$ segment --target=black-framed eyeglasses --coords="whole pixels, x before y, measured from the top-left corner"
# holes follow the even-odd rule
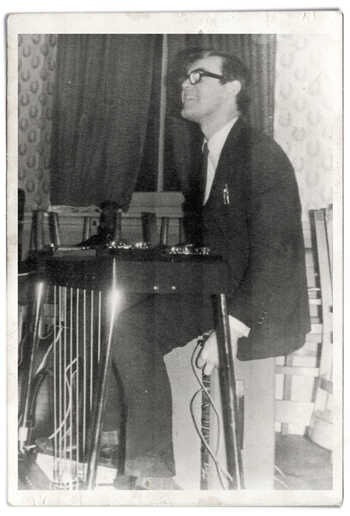
[[[193,71],[187,75],[182,82],[184,82],[188,78],[190,82],[193,86],[194,85],[200,82],[203,76],[209,77],[217,79],[221,79],[225,78],[221,75],[215,74],[204,70],[198,69]]]

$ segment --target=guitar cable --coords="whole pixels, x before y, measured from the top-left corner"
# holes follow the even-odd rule
[[[219,461],[217,457],[219,451],[221,438],[221,431],[222,425],[220,415],[210,394],[204,385],[202,380],[196,370],[196,364],[199,354],[198,349],[202,347],[204,342],[199,340],[191,356],[191,366],[194,374],[201,388],[195,392],[190,402],[190,412],[196,430],[203,444],[209,453],[215,465],[220,482],[224,490],[227,490],[223,477],[226,477],[227,480],[232,481],[232,477]],[[213,409],[218,423],[218,432],[215,452],[213,451],[199,427],[194,415],[193,405],[198,395],[204,392],[210,405]]]

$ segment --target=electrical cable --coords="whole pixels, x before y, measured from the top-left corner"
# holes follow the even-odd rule
[[[201,343],[198,342],[192,354],[191,359],[191,366],[195,376],[198,382],[201,387],[193,396],[190,402],[190,411],[193,422],[196,430],[201,440],[205,447],[208,451],[215,465],[221,485],[225,491],[227,488],[224,483],[223,476],[225,476],[228,480],[232,481],[232,477],[228,472],[221,464],[217,457],[220,445],[221,419],[218,411],[213,400],[198,374],[197,373],[194,358],[199,347],[201,347]],[[195,419],[193,408],[194,402],[200,392],[204,392],[207,397],[210,404],[213,409],[217,419],[218,423],[218,434],[216,448],[215,454],[206,440],[199,427]]]
[[[45,340],[49,338],[47,337],[50,337],[53,332],[53,326],[51,326],[51,327],[46,334],[47,335],[41,335],[43,334],[38,335],[38,339],[41,340]]]
[[[65,373],[66,373],[65,378],[65,382],[67,385],[68,392],[69,396],[69,403],[65,414],[58,428],[54,431],[52,435],[48,437],[48,440],[53,439],[53,438],[60,430],[63,426],[64,424],[67,420],[69,415],[72,408],[72,387],[69,382],[69,379],[67,378],[67,374],[69,370],[74,364],[74,363],[78,361],[76,357],[66,368]],[[71,429],[69,427],[66,432],[61,438],[62,440],[65,436],[69,435],[69,433]],[[72,379],[73,379],[77,372],[78,371],[74,371],[72,374]]]
[[[52,350],[53,347],[57,342],[58,341],[63,330],[63,326],[61,326],[55,340],[54,341],[49,347],[46,352],[42,360],[37,369],[36,374],[37,374],[42,370],[40,369],[44,369],[47,360],[49,355]]]
[[[288,484],[280,479],[275,475],[274,477],[275,481],[276,481],[282,485],[285,489],[289,490]],[[274,469],[284,478],[286,478],[286,476],[283,472],[278,466],[274,465]]]

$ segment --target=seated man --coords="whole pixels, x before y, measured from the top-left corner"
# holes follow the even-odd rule
[[[190,57],[182,84],[183,117],[199,124],[203,134],[203,149],[208,151],[204,187],[194,180],[192,189],[185,194],[184,217],[188,241],[209,247],[214,254],[221,255],[229,264],[228,305],[233,352],[239,361],[254,361],[289,354],[303,345],[309,328],[309,314],[306,283],[304,248],[298,187],[292,166],[282,149],[270,138],[246,125],[242,118],[248,106],[248,70],[237,57],[213,51],[203,51]],[[117,370],[124,396],[126,425],[125,475],[136,480],[136,485],[169,490],[176,472],[173,451],[171,392],[163,357],[173,349],[214,328],[210,299],[199,296],[151,296],[140,298],[120,316],[113,351],[113,364]],[[208,375],[217,364],[216,333],[212,332],[201,353],[199,364]],[[107,416],[112,414],[113,392],[111,387],[106,411]],[[105,430],[113,429],[106,420]]]

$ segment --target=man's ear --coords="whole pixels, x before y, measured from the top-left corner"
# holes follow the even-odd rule
[[[231,94],[236,97],[239,93],[241,90],[241,82],[237,80],[235,80],[228,83],[230,87],[229,86],[230,94]]]

